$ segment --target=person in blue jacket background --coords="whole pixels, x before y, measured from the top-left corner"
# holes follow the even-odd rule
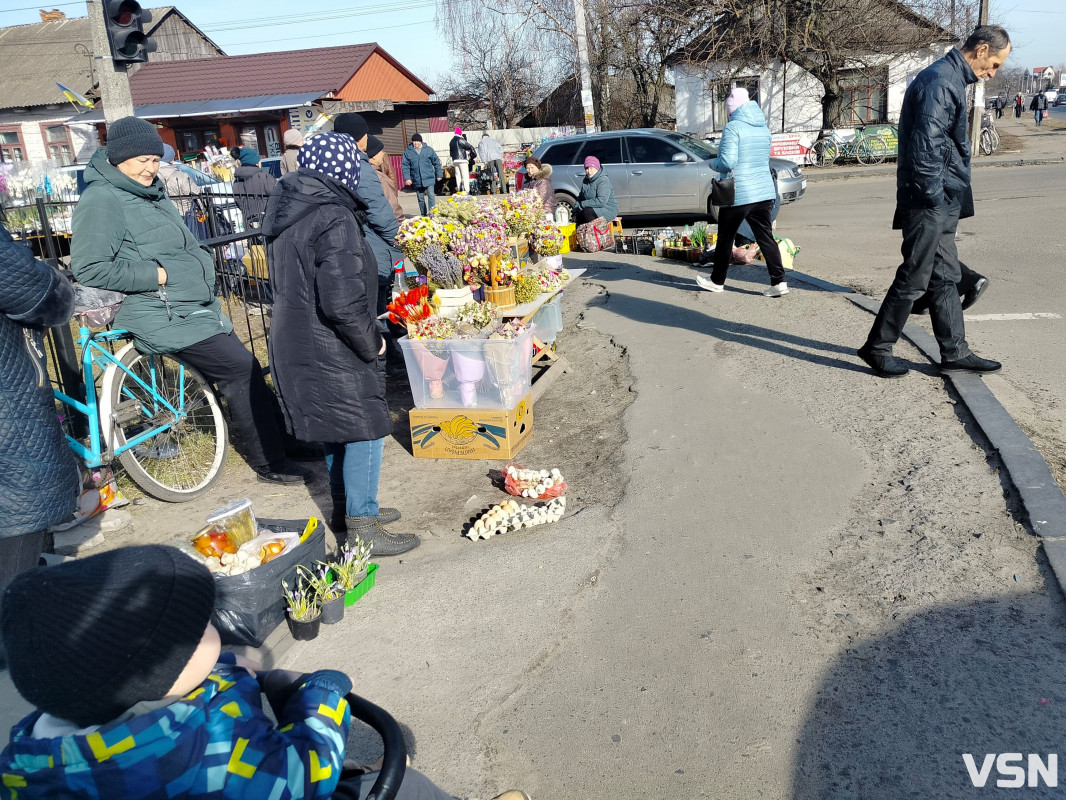
[[[421,215],[426,215],[435,205],[435,183],[443,177],[443,169],[439,158],[433,148],[425,145],[420,134],[416,133],[412,136],[411,143],[404,151],[401,164],[405,187],[412,187],[416,192]]]

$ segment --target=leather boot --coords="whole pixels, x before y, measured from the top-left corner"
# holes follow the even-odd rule
[[[365,544],[372,544],[372,556],[389,556],[402,554],[416,548],[420,543],[420,538],[413,534],[393,534],[382,528],[378,516],[367,516],[363,517],[346,517],[347,532],[346,536],[349,544],[354,544],[357,535]]]

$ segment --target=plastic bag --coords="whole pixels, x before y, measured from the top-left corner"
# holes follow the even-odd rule
[[[282,585],[282,579],[291,587],[296,585],[299,564],[311,570],[316,562],[325,560],[325,528],[321,525],[306,541],[259,567],[238,576],[216,576],[216,602],[212,620],[219,632],[223,644],[259,647],[274,630],[286,620],[286,605]],[[275,532],[303,531],[308,520],[294,521],[258,519],[259,527]]]
[[[513,467],[517,470],[528,469],[519,464],[512,462],[503,467],[504,484],[505,490],[510,494],[517,497],[522,497],[523,490],[531,490],[537,485],[537,481],[520,480],[509,474],[509,468]],[[536,495],[534,499],[553,498],[562,496],[568,487],[565,481],[555,482],[541,493]]]
[[[732,251],[732,263],[744,265],[751,264],[756,258],[758,251],[758,246],[753,244],[738,247],[734,247]]]
[[[594,221],[577,226],[576,231],[577,242],[583,251],[593,253],[614,247],[614,237],[610,229],[610,224],[604,217],[599,217]]]
[[[785,269],[793,269],[795,257],[800,253],[801,248],[793,243],[792,239],[780,237],[775,235],[774,238],[778,243],[783,265]]]

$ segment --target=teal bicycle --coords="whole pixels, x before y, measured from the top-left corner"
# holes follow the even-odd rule
[[[809,165],[818,167],[829,166],[839,159],[854,159],[864,165],[872,165],[881,164],[891,152],[885,139],[880,134],[866,134],[864,125],[858,125],[855,137],[850,140],[844,140],[834,131],[827,137],[818,139],[812,146],[809,156]]]
[[[66,432],[67,441],[89,468],[107,465],[117,458],[133,482],[151,496],[169,502],[183,502],[195,499],[210,489],[222,474],[229,447],[226,422],[214,390],[198,371],[171,355],[145,355],[138,352],[131,341],[112,353],[113,345],[129,338],[128,331],[116,330],[93,333],[83,325],[77,342],[82,354],[82,370],[87,399],[83,402],[54,389],[54,398],[88,419],[88,436],[79,439]],[[99,373],[99,395],[96,377]]]

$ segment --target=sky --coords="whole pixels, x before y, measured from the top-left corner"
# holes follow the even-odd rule
[[[238,3],[231,0],[169,0],[229,55],[371,42],[375,41],[428,84],[451,68],[447,37],[438,33],[434,24],[434,0],[301,0],[296,2],[277,0],[256,0]],[[1066,63],[1066,2],[1062,0],[991,0],[991,20],[1008,28],[1015,46],[1007,65],[1028,68]],[[0,27],[40,21],[37,8],[57,8],[72,16],[85,16],[85,2],[46,2],[40,6],[30,5],[30,0],[0,0]],[[158,0],[147,0],[146,6],[167,4]]]

